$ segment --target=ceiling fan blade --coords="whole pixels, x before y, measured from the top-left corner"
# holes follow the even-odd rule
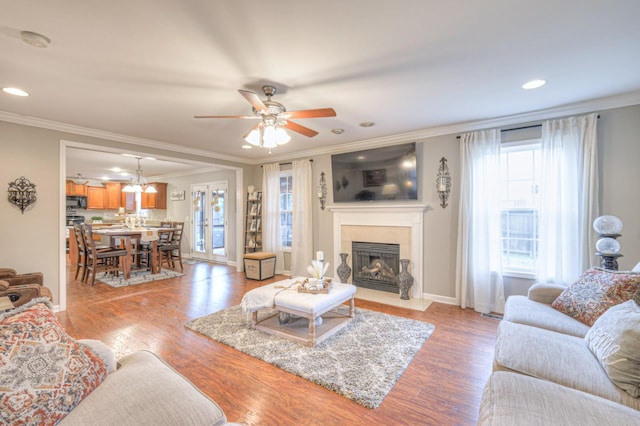
[[[249,134],[254,130],[259,128],[260,124],[261,123],[257,124],[251,128],[244,134],[243,134],[242,138],[245,139],[246,139]]]
[[[253,107],[256,111],[262,111],[267,110],[267,108],[257,94],[253,92],[244,90],[238,90],[238,91]]]
[[[209,115],[204,115],[200,116],[194,116],[194,118],[231,118],[250,119],[257,119],[261,117],[255,116],[242,116],[238,115],[232,116],[227,116]]]
[[[337,112],[332,108],[322,108],[320,109],[315,109],[292,111],[288,111],[282,114],[282,116],[286,116],[289,118],[308,118],[331,117],[335,117]]]
[[[313,137],[317,135],[319,133],[316,131],[311,129],[293,122],[292,121],[288,121],[284,124],[281,126],[309,137]]]

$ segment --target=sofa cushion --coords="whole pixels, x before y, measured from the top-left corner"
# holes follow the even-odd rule
[[[504,320],[546,329],[557,332],[579,337],[584,337],[590,328],[587,325],[551,307],[551,304],[546,304],[531,300],[524,296],[514,295],[508,298],[505,307]]]
[[[592,395],[546,381],[523,375],[499,371],[492,374],[483,391],[478,424],[484,426],[502,426],[525,425],[532,426],[565,425],[599,426],[610,425],[640,425],[640,412],[630,408]]]
[[[525,325],[502,321],[498,328],[494,362],[494,370],[517,372],[595,395],[640,410],[640,399],[632,397],[614,384],[609,378],[598,361],[589,350],[583,338],[563,334]]]
[[[591,268],[583,273],[578,280],[561,293],[552,304],[554,308],[575,318],[590,326],[610,307],[632,299],[635,293],[640,287],[640,274],[628,271],[612,271],[599,268]]]
[[[102,360],[86,346],[78,344],[76,340],[67,335],[51,310],[39,299],[0,315],[0,424],[55,424],[63,418],[94,390],[106,378],[107,372]]]
[[[640,396],[640,308],[632,299],[619,305],[612,307],[599,318],[585,337],[588,347],[598,360],[611,380],[617,385],[636,398]]]
[[[171,426],[178,425],[222,425],[226,423],[226,418],[221,408],[186,379],[153,353],[146,351],[137,351],[119,359],[117,371],[108,375],[104,382],[61,422],[59,426],[80,425],[78,426],[137,425]]]

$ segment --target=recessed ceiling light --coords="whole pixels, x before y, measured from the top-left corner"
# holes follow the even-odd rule
[[[246,149],[252,149],[252,146],[247,144],[241,146],[243,147],[241,148]]]
[[[32,46],[40,48],[47,48],[50,42],[50,39],[44,35],[29,31],[21,31],[21,39],[26,43]]]
[[[358,158],[356,159],[360,160],[364,160],[366,157],[361,155],[356,157]]]
[[[339,128],[335,128],[331,130],[331,132],[338,135],[344,133],[344,129]]]
[[[2,89],[5,93],[11,94],[16,96],[20,96],[24,97],[29,96],[29,93],[26,92],[21,89],[17,88],[10,87],[6,87]]]
[[[371,127],[375,126],[375,123],[373,122],[363,122],[359,124],[362,127]]]
[[[538,88],[546,84],[546,80],[536,79],[537,80],[532,80],[522,85],[522,88],[527,90],[532,89]]]

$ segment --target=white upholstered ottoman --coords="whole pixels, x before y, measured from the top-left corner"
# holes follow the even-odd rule
[[[273,299],[273,308],[281,312],[290,314],[291,318],[285,323],[281,323],[278,313],[258,321],[258,310],[252,310],[253,327],[264,332],[293,340],[309,346],[314,346],[330,337],[346,326],[354,317],[355,307],[354,298],[357,288],[351,284],[333,283],[328,294],[321,294],[299,293],[295,288],[277,292]],[[348,301],[350,302],[349,314],[345,315],[331,310]],[[267,286],[274,287],[280,287],[277,282]],[[320,317],[322,318],[321,323],[315,320]]]

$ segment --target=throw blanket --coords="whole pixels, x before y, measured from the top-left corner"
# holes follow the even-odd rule
[[[242,297],[241,305],[243,312],[248,319],[251,313],[261,309],[272,308],[275,304],[275,299],[276,295],[283,291],[288,290],[304,279],[302,278],[296,278],[292,279],[289,279],[270,284],[249,291]]]

